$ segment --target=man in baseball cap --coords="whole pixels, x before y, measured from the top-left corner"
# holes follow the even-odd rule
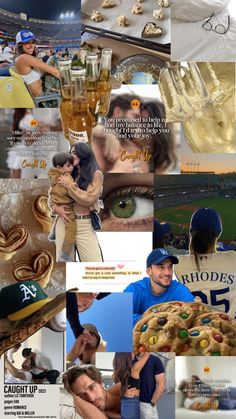
[[[194,301],[194,297],[186,287],[178,281],[173,279],[173,264],[178,264],[178,258],[163,248],[156,248],[148,256],[146,262],[146,271],[149,276],[130,284],[123,292],[133,292],[133,320],[134,324],[137,322],[144,312],[146,310],[153,305],[171,301],[185,301],[189,302]]]
[[[35,41],[36,39],[34,34],[30,31],[26,29],[27,30],[22,30],[17,33],[16,38],[16,42],[17,44],[21,43],[25,43],[33,40]]]
[[[66,361],[69,367],[74,364],[75,360],[79,359],[81,364],[95,364],[95,352],[102,352],[106,351],[106,341],[103,340],[101,335],[93,324],[83,324],[83,328],[90,333],[88,333],[79,335],[79,336],[74,343],[71,349],[67,354]]]

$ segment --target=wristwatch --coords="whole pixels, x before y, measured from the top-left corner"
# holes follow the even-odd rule
[[[155,405],[155,403],[151,402],[150,403],[153,408]]]

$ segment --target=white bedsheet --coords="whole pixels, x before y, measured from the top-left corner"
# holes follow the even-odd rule
[[[224,61],[233,62],[236,60],[236,18],[231,17],[230,29],[226,34],[222,35],[218,34],[213,31],[207,31],[202,28],[203,21],[191,22],[184,22],[176,19],[172,19],[171,30],[171,57],[172,61],[197,61],[226,62]],[[227,27],[228,23],[228,9],[226,9],[214,16],[211,22],[214,28],[218,24],[222,24]]]

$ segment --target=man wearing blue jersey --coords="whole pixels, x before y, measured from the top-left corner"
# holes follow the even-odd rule
[[[148,277],[146,277],[136,282],[130,284],[123,292],[133,292],[133,323],[135,324],[140,318],[144,312],[146,310],[153,305],[171,301],[180,301],[191,302],[195,299],[186,286],[177,281],[172,279],[173,275],[173,264],[178,264],[179,261],[177,257],[172,255],[163,248],[159,248],[152,251],[147,258],[146,264]]]

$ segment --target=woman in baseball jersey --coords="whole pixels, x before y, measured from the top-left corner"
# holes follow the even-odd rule
[[[233,250],[217,252],[217,241],[222,232],[222,224],[220,216],[213,208],[200,208],[192,215],[189,232],[190,236],[189,255],[185,255],[179,256],[179,264],[176,266],[175,273],[179,281],[188,287],[192,294],[206,304],[208,304],[215,308],[230,314],[234,319],[236,316],[236,254]]]

